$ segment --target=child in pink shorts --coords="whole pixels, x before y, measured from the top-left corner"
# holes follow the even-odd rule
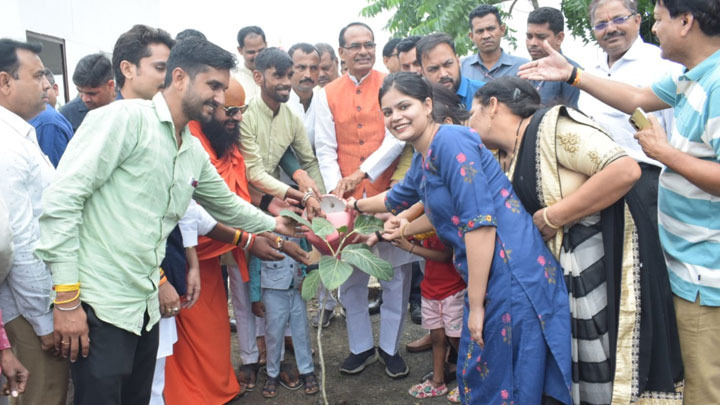
[[[418,246],[404,239],[398,240],[397,246],[426,259],[424,279],[421,284],[422,308],[422,327],[430,331],[432,343],[433,361],[433,377],[410,388],[409,395],[419,399],[437,397],[449,393],[444,380],[444,374],[447,340],[457,350],[463,324],[463,307],[466,288],[466,284],[454,267],[452,260],[452,249],[445,246],[436,235],[422,241],[423,246]],[[457,388],[447,398],[453,402],[457,402]]]

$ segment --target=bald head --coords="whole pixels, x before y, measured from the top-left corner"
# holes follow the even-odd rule
[[[245,104],[245,92],[241,84],[235,79],[231,77],[229,84],[229,86],[225,93],[225,104],[227,107],[234,106],[241,106]]]

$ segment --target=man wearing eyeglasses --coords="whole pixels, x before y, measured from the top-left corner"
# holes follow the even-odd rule
[[[381,193],[389,187],[396,161],[405,144],[397,141],[385,128],[378,100],[378,93],[385,75],[374,69],[375,51],[374,35],[369,25],[354,21],[343,28],[339,36],[339,55],[348,65],[348,72],[328,85],[316,95],[318,103],[316,114],[315,145],[322,175],[328,189],[338,196],[360,198]],[[386,374],[393,378],[406,376],[410,369],[396,351],[407,307],[410,285],[413,256],[387,243],[379,243],[375,250],[379,256],[390,261],[394,269],[393,279],[387,282],[381,280],[382,298],[379,352],[385,363]],[[368,308],[368,274],[354,268],[352,275],[340,288],[342,303],[345,307],[350,353],[339,370],[347,374],[358,374],[379,358],[375,348]]]
[[[595,63],[589,63],[587,72],[599,76],[640,87],[648,86],[665,76],[680,73],[680,66],[661,58],[659,48],[651,44],[645,43],[639,34],[641,17],[637,12],[637,3],[633,0],[594,0],[589,7],[589,15],[594,36],[603,52]],[[628,154],[640,162],[642,168],[653,171],[656,183],[662,165],[647,156],[634,138],[635,131],[628,122],[629,115],[607,105],[585,92],[581,92],[578,102],[579,109],[590,116],[604,127],[618,144],[625,148]],[[672,108],[654,113],[668,134],[672,132]]]

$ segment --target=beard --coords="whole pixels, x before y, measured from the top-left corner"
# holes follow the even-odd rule
[[[206,105],[217,108],[217,104],[212,99],[208,100],[204,100],[193,91],[193,90],[191,85],[186,94],[181,101],[181,107],[183,112],[187,118],[204,123],[212,121],[212,113],[208,115],[204,114],[203,110]]]
[[[218,158],[222,158],[231,148],[239,142],[239,122],[232,131],[225,127],[224,123],[212,119],[208,122],[199,121],[203,132],[210,142],[210,143]]]

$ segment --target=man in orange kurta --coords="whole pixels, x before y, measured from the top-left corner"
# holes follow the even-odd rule
[[[339,196],[360,198],[373,196],[384,191],[388,188],[397,157],[403,149],[404,143],[398,141],[386,131],[378,100],[378,93],[384,78],[383,74],[372,69],[375,59],[375,45],[372,30],[364,23],[352,23],[341,30],[339,54],[348,66],[348,73],[325,86],[317,95],[315,143],[320,168],[326,188]],[[375,250],[380,256],[390,261],[394,268],[393,280],[380,282],[383,288],[379,348],[379,354],[386,365],[386,374],[394,378],[405,377],[410,370],[396,351],[408,302],[412,263],[418,259],[386,243],[380,243]],[[350,354],[342,364],[340,371],[349,374],[359,373],[379,357],[375,348],[368,310],[368,274],[354,268],[352,275],[340,288],[340,298],[346,310],[346,316]]]
[[[201,293],[197,302],[192,308],[181,311],[177,317],[178,341],[174,347],[174,354],[167,359],[166,372],[165,400],[168,405],[181,405],[190,404],[207,405],[224,404],[239,395],[242,390],[236,378],[231,361],[230,331],[228,317],[225,283],[220,266],[220,256],[230,253],[235,261],[243,281],[249,280],[244,250],[240,247],[212,240],[206,237],[200,237],[197,252],[200,261]],[[208,154],[212,163],[226,182],[231,190],[249,202],[250,195],[246,178],[244,160],[235,142],[236,137],[229,136],[222,132],[237,134],[241,113],[228,117],[223,108],[217,107],[213,121],[208,125],[214,127],[216,133],[226,136],[207,136],[199,122],[191,121],[188,125],[192,135],[198,138]],[[226,94],[226,106],[241,106],[244,102],[244,91],[238,82],[232,79]],[[249,325],[237,325],[245,329]]]

